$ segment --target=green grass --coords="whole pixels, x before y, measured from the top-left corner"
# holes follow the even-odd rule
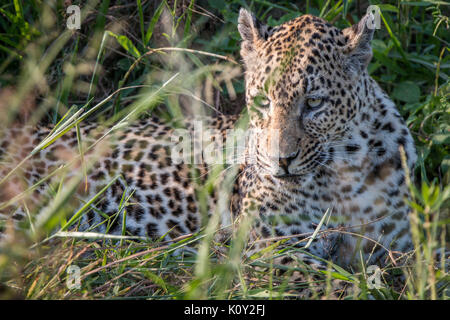
[[[36,148],[35,153],[71,129],[93,119],[102,124],[125,128],[129,122],[152,114],[169,121],[187,112],[192,114],[239,113],[244,106],[244,85],[239,53],[240,38],[236,26],[239,7],[247,7],[270,25],[276,25],[304,13],[319,15],[342,29],[358,22],[368,3],[360,1],[264,1],[260,0],[188,1],[83,1],[81,30],[75,32],[65,28],[66,19],[64,1],[15,0],[0,6],[0,126],[4,128],[36,123],[57,125],[56,130]],[[310,283],[289,283],[290,269],[284,274],[269,271],[284,268],[273,263],[273,257],[291,254],[300,249],[272,246],[262,255],[242,260],[246,231],[244,224],[228,247],[214,242],[218,222],[214,213],[202,232],[174,242],[139,240],[128,237],[91,240],[94,235],[67,233],[68,227],[76,225],[90,203],[76,213],[66,205],[85,175],[81,174],[71,180],[61,179],[51,196],[44,216],[31,212],[25,232],[13,232],[9,243],[0,248],[0,298],[56,299],[91,298],[218,299],[287,298]],[[334,277],[359,284],[360,291],[345,298],[370,299],[447,299],[449,278],[441,261],[435,261],[436,248],[448,247],[450,160],[450,87],[448,75],[450,69],[448,3],[434,1],[370,1],[379,4],[382,12],[382,28],[376,31],[372,44],[374,56],[368,71],[396,103],[415,139],[419,158],[411,185],[411,225],[416,255],[411,257],[409,266],[386,266],[382,275],[384,290],[368,290],[365,271],[351,273],[339,268],[323,277],[328,284]],[[66,284],[68,265],[78,265],[81,269],[83,287],[79,290],[68,290]],[[206,199],[215,177],[197,185],[203,216],[207,215]],[[399,288],[393,284],[392,274],[406,274],[406,284]],[[90,148],[79,134],[80,157]],[[182,249],[193,245],[197,247],[197,253]],[[298,266],[299,270],[312,275],[311,270]],[[125,193],[119,212],[128,200]],[[92,164],[84,163],[83,173]]]

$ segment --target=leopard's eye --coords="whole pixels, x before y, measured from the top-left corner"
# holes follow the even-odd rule
[[[322,106],[324,100],[321,98],[308,98],[306,101],[307,107],[313,110],[314,109],[316,109]]]
[[[261,107],[262,107],[266,108],[270,106],[270,100],[266,99],[262,99],[260,102]]]
[[[255,98],[255,102],[258,107],[264,108],[268,108],[270,105],[270,100],[267,98],[263,96],[260,96]]]

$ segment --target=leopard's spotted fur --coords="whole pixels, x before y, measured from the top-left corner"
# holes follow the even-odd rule
[[[255,135],[257,166],[248,166],[239,190],[243,198],[241,210],[258,216],[258,234],[265,237],[312,233],[328,208],[332,211],[326,228],[343,230],[324,234],[308,249],[314,254],[347,265],[353,262],[358,249],[362,249],[364,258],[371,257],[372,264],[389,250],[406,251],[410,245],[408,207],[405,201],[407,189],[399,151],[400,146],[404,147],[409,168],[413,166],[416,156],[412,137],[394,104],[369,75],[366,68],[371,58],[370,42],[374,31],[368,27],[371,15],[365,16],[359,24],[341,31],[319,18],[307,14],[272,29],[263,26],[246,11],[241,11],[239,29],[244,39],[241,52],[246,65],[246,90],[251,126],[278,131],[278,158],[274,159],[270,153],[271,137]],[[306,101],[320,97],[322,104],[317,108],[309,108]],[[353,235],[348,232],[361,234],[379,243]]]
[[[245,10],[240,10],[239,29],[243,39],[241,54],[246,66],[246,95],[251,128],[277,132],[278,136],[252,134],[250,138],[256,147],[253,153],[248,151],[234,188],[232,208],[234,216],[250,216],[255,218],[251,239],[296,235],[310,235],[316,228],[327,210],[331,213],[321,230],[331,231],[321,233],[308,249],[313,254],[345,266],[354,262],[360,248],[365,259],[371,257],[371,263],[380,262],[387,250],[404,251],[410,249],[407,197],[404,172],[401,165],[399,147],[404,147],[409,168],[413,166],[416,156],[412,138],[394,104],[369,75],[366,68],[371,58],[370,42],[373,32],[368,26],[369,16],[364,17],[359,24],[344,30],[340,30],[319,18],[307,14],[274,28],[264,26]],[[78,186],[80,198],[89,199],[120,173],[125,179],[119,179],[106,191],[105,195],[83,219],[86,227],[102,222],[100,211],[110,216],[117,213],[125,190],[133,191],[127,207],[126,231],[132,234],[157,238],[167,234],[167,239],[198,231],[201,223],[192,168],[186,164],[174,164],[171,158],[173,128],[153,118],[132,125],[105,140],[94,149],[100,151],[97,159],[93,150],[84,155],[86,163],[95,159],[86,182],[82,179]],[[79,153],[75,132],[69,132],[49,148],[38,153],[7,181],[0,192],[1,201],[6,201]],[[51,130],[43,128],[32,134],[24,128],[6,132],[0,150],[4,160],[20,161]],[[26,204],[29,210],[42,213],[38,206],[52,189],[47,182],[33,191],[28,200],[15,203]],[[223,116],[207,120],[205,127],[221,129],[222,135],[235,124],[235,117]],[[89,134],[96,130],[94,125],[84,125],[82,129],[83,141],[94,141],[98,136]],[[83,169],[83,164],[77,160],[72,168],[64,173],[67,180]],[[121,233],[121,214],[109,228],[108,232]],[[3,217],[14,211],[17,217],[24,215],[23,208],[2,209]],[[199,177],[206,177],[208,166],[200,164],[196,169]],[[275,159],[269,146],[275,143],[279,148]],[[307,106],[310,99],[321,102],[315,107]],[[217,203],[217,195],[211,195],[211,204]],[[104,232],[107,228],[104,223],[97,229]],[[258,250],[265,242],[258,242],[254,249]],[[302,236],[297,236],[292,241],[302,240]],[[9,170],[5,166],[2,176]],[[61,180],[53,179],[53,185]]]

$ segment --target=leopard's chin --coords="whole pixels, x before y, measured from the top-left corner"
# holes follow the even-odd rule
[[[293,185],[299,185],[299,184],[303,185],[311,181],[313,174],[310,172],[307,172],[303,173],[297,173],[278,175],[266,175],[273,179],[277,181],[281,184]]]

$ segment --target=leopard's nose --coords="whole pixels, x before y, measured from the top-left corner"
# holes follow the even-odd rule
[[[291,163],[297,156],[299,152],[298,150],[296,153],[292,153],[292,154],[286,157],[279,157],[278,163],[279,165],[279,167],[283,168],[286,174],[289,174],[289,166]]]

